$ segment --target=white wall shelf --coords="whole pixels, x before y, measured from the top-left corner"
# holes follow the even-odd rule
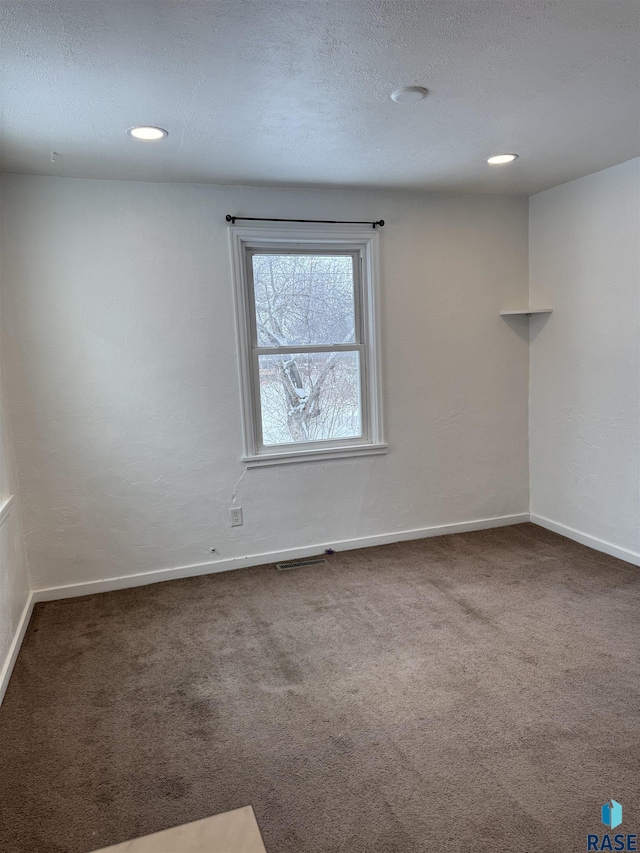
[[[529,308],[510,310],[504,310],[500,312],[500,316],[521,315],[525,315],[529,316],[533,314],[539,314],[552,313],[553,309],[550,307],[546,307],[542,308]]]

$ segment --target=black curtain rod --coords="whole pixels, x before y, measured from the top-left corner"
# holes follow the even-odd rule
[[[374,229],[378,226],[384,226],[384,220],[374,221],[346,221],[324,220],[288,219],[249,217],[234,216],[227,214],[225,220],[233,225],[237,220],[248,221],[288,222],[303,223],[328,224],[364,224],[371,225]]]

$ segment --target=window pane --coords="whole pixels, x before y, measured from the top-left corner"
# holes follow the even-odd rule
[[[362,433],[360,403],[359,352],[339,352],[335,353],[308,353],[259,356],[260,393],[263,437],[263,445],[274,445],[331,439],[360,437]]]
[[[355,326],[353,268],[352,255],[266,254],[252,254],[257,334],[258,346],[288,346],[355,342]]]

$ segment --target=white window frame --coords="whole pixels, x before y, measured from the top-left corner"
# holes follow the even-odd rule
[[[379,317],[377,288],[378,274],[378,232],[370,227],[343,225],[338,226],[280,225],[266,224],[249,226],[233,225],[229,227],[235,302],[243,434],[243,462],[252,467],[341,458],[386,453],[387,446],[383,439]],[[336,439],[265,447],[261,445],[260,403],[257,369],[257,353],[314,351],[314,347],[258,347],[255,338],[255,317],[249,255],[252,250],[294,252],[309,251],[351,253],[356,255],[357,263],[354,267],[354,280],[356,321],[361,329],[361,340],[354,344],[331,344],[331,350],[359,351],[360,355],[362,436],[355,439]],[[318,346],[315,351],[326,351],[326,346]]]

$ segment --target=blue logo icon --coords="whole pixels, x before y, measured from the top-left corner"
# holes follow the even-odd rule
[[[626,833],[612,834],[606,833],[601,836],[597,834],[587,834],[587,851],[639,851],[638,842],[638,835],[634,833]],[[614,829],[622,823],[623,815],[622,805],[612,798],[610,802],[601,806],[601,819],[603,824],[610,829]]]
[[[612,799],[609,803],[602,805],[601,810],[601,820],[604,825],[612,829],[618,826],[622,823],[622,805],[618,802]]]

